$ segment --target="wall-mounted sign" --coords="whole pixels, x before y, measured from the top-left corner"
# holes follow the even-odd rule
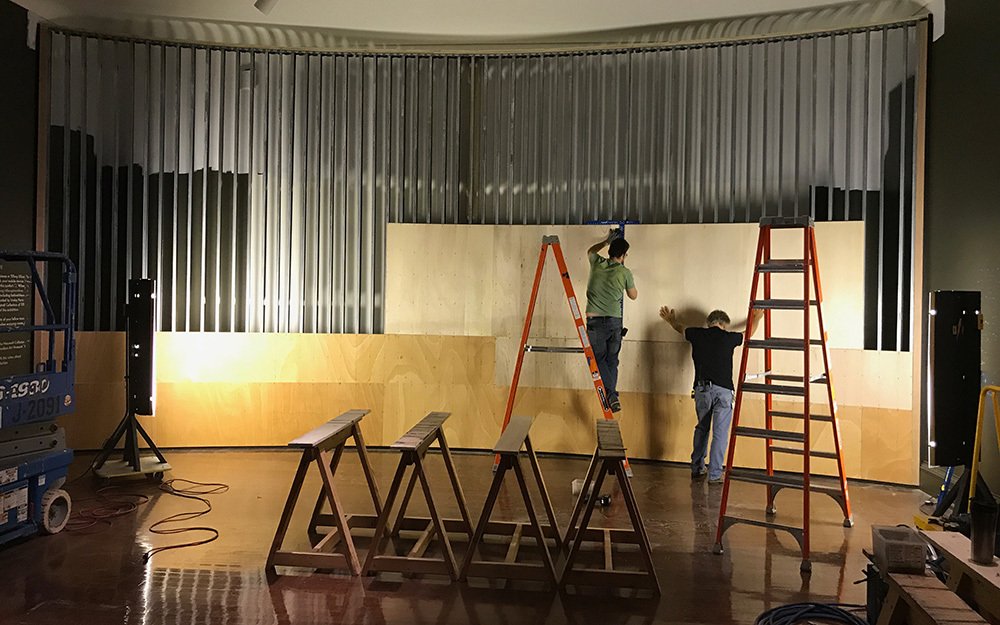
[[[18,327],[28,325],[31,320],[33,286],[30,272],[24,262],[0,262],[0,327]],[[6,333],[0,333],[0,377],[32,373],[31,356],[31,333],[25,332]]]

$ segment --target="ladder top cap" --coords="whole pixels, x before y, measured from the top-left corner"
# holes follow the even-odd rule
[[[542,239],[542,244],[558,244],[560,243],[558,235],[545,235]]]
[[[773,227],[814,227],[814,222],[811,216],[806,215],[802,216],[791,217],[785,216],[777,216],[761,217],[759,224],[762,227],[766,226]]]

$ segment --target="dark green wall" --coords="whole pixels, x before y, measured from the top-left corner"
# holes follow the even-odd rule
[[[924,303],[931,290],[977,290],[982,292],[982,305],[986,323],[982,336],[982,365],[990,384],[1000,384],[1000,35],[1000,3],[996,0],[952,0],[947,3],[944,36],[931,44],[929,62],[928,106],[927,113]],[[1000,462],[992,420],[988,418],[984,441],[984,475],[995,492],[1000,489]]]
[[[0,195],[0,216],[2,223],[0,230],[0,249],[34,249],[34,233],[36,158],[38,59],[37,52],[27,47],[27,11],[7,0],[0,0],[0,74],[3,93],[0,99]]]

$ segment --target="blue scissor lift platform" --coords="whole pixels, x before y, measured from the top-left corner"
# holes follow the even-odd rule
[[[62,488],[73,457],[73,451],[66,448],[64,431],[54,421],[57,417],[74,412],[76,273],[74,265],[65,255],[45,252],[0,252],[0,269],[9,274],[13,269],[26,267],[32,282],[36,305],[42,307],[44,323],[34,324],[25,320],[13,325],[0,325],[0,337],[14,335],[32,337],[28,349],[42,356],[32,372],[0,377],[0,544],[37,532],[56,533],[66,525],[71,511],[71,498]],[[49,271],[60,271],[62,292],[58,315],[54,310],[39,266],[43,264]]]

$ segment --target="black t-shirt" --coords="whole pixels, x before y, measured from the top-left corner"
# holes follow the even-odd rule
[[[707,328],[688,327],[685,331],[685,337],[692,345],[692,355],[695,366],[695,385],[705,381],[734,391],[732,367],[733,350],[743,343],[743,333],[731,332],[714,326]]]

